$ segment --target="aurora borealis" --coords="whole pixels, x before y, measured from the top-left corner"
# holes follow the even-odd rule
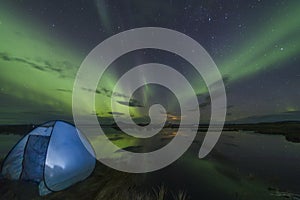
[[[300,1],[225,1],[163,1],[154,1],[144,2],[135,0],[130,2],[106,1],[102,0],[69,2],[65,1],[24,1],[11,1],[5,0],[0,3],[0,72],[1,124],[28,123],[38,123],[52,119],[71,119],[72,93],[73,82],[78,68],[85,57],[96,45],[108,37],[127,29],[146,26],[154,26],[170,28],[185,33],[200,43],[213,58],[225,80],[229,105],[227,121],[236,120],[256,116],[281,114],[286,112],[295,113],[300,111],[300,93],[298,88],[300,84],[300,37]],[[111,120],[113,114],[123,117],[124,109],[130,109],[132,117],[139,119],[148,115],[148,109],[152,104],[160,102],[168,109],[170,120],[181,118],[177,116],[178,104],[173,95],[165,89],[154,85],[146,85],[138,90],[134,97],[127,97],[128,90],[118,94],[110,92],[120,76],[136,65],[152,61],[165,63],[173,67],[186,76],[199,96],[199,103],[205,105],[207,93],[206,88],[202,80],[185,61],[165,52],[155,52],[151,50],[130,53],[117,60],[106,73],[104,78],[100,81],[96,95],[96,105],[97,115],[104,120]],[[111,97],[116,103],[116,113],[111,113]],[[204,121],[208,106],[203,106]],[[130,100],[130,106],[123,105]],[[181,95],[186,96],[183,90]]]

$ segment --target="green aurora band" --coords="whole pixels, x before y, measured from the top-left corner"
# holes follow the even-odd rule
[[[41,116],[44,116],[45,120],[53,119],[53,117],[70,119],[71,113],[72,97],[72,93],[73,84],[77,70],[85,56],[76,51],[77,48],[66,42],[49,31],[37,22],[31,19],[24,20],[21,16],[13,16],[6,11],[3,7],[0,13],[0,84],[2,105],[0,111],[3,114],[1,123],[27,122],[34,122],[42,120]],[[96,106],[97,114],[103,117],[109,117],[111,109],[111,99],[109,94],[100,94],[96,97],[102,103]],[[117,81],[113,74],[106,74],[101,80],[101,87],[107,90],[111,90]],[[128,107],[121,105],[115,105],[116,107],[121,112]],[[15,99],[19,106],[13,105],[8,99]],[[121,96],[111,96],[116,100],[125,100]],[[130,108],[132,113],[137,116],[134,109]]]
[[[242,78],[249,77],[264,71],[274,69],[279,63],[281,67],[285,67],[284,63],[298,54],[300,50],[300,38],[298,37],[300,33],[300,26],[299,22],[300,14],[300,2],[298,1],[292,6],[282,15],[278,16],[268,23],[257,25],[255,26],[258,33],[252,34],[252,37],[242,42],[237,42],[236,47],[236,52],[229,55],[222,61],[217,60],[216,63],[223,77],[229,77],[228,84],[233,84],[237,81],[241,80]],[[200,96],[206,96],[208,92],[207,88],[202,80],[196,79],[191,81],[196,93]],[[187,96],[184,92],[180,95],[187,97]],[[175,106],[174,100],[170,106]]]
[[[77,70],[85,56],[75,49],[78,49],[64,38],[60,38],[49,30],[36,20],[23,18],[22,16],[14,16],[8,13],[5,8],[0,8],[0,95],[6,99],[14,99],[21,104],[19,107],[9,104],[9,101],[1,100],[4,105],[0,107],[1,114],[10,113],[11,118],[3,116],[1,123],[6,123],[21,121],[24,116],[28,121],[42,120],[39,116],[42,112],[52,111],[56,117],[65,118],[71,117],[72,95],[72,89],[74,80]],[[233,84],[242,78],[252,76],[263,71],[272,69],[279,63],[284,67],[284,62],[288,61],[300,51],[299,25],[300,11],[300,4],[298,1],[295,6],[290,6],[286,15],[277,17],[271,22],[259,25],[260,28],[259,33],[251,34],[254,37],[248,39],[244,42],[237,42],[236,47],[237,51],[228,56],[222,61],[216,62],[223,76],[229,76],[229,84]],[[111,99],[109,95],[104,95],[100,93],[96,95],[96,104],[97,115],[101,117],[111,117]],[[98,87],[112,90],[118,78],[112,73],[106,73]],[[207,90],[204,84],[199,84],[202,80],[198,78],[191,83],[194,88],[196,93],[203,95],[207,94]],[[144,109],[134,108],[129,107],[131,114],[137,117],[145,116]],[[143,89],[143,102],[147,104],[147,97],[151,92],[151,87],[145,86]],[[116,105],[117,110],[121,113],[125,109],[129,108],[123,105]],[[120,100],[125,101],[124,97],[111,97],[115,100]],[[168,107],[172,109],[172,101]],[[122,92],[126,95],[126,90]],[[184,91],[181,95],[185,96]],[[29,111],[34,114],[28,114]]]

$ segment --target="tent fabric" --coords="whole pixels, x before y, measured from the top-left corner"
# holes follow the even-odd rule
[[[39,183],[43,178],[43,174],[45,163],[47,149],[50,138],[50,136],[30,135],[26,146],[23,161],[23,169],[21,177],[22,180],[26,180],[33,181]]]
[[[17,145],[13,148],[5,159],[2,166],[2,170],[1,174],[5,177],[12,180],[18,180],[21,174],[22,170],[22,166],[24,151],[29,135],[27,135],[17,143]]]
[[[71,185],[74,180],[80,180],[85,179],[85,173],[94,170],[94,165],[84,165],[81,163],[95,163],[95,158],[90,156],[89,151],[85,147],[80,137],[78,132],[72,125],[68,124],[61,123],[57,123],[53,130],[50,142],[48,148],[48,152],[46,160],[45,177],[45,182],[48,187],[52,190],[57,191],[64,185]],[[60,134],[60,129],[64,129],[64,134]]]
[[[43,179],[39,184],[38,186],[39,192],[40,195],[43,196],[48,194],[52,192],[52,191],[47,188]]]
[[[96,161],[94,152],[89,142],[73,125],[62,121],[51,121],[36,128],[23,138],[16,145],[7,156],[3,163],[1,173],[4,177],[15,180],[22,180],[34,182],[38,184],[40,195],[44,195],[54,191],[59,191],[87,178],[92,172],[94,170]]]

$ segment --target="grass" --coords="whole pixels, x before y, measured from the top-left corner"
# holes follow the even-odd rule
[[[121,172],[111,169],[99,163],[97,163],[95,170],[91,176],[85,180],[74,185],[62,191],[52,193],[48,195],[41,197],[38,194],[38,189],[36,185],[31,183],[18,181],[0,180],[0,199],[8,199],[15,200],[19,199],[48,200],[67,199],[104,200],[145,200],[166,200],[168,195],[173,197],[174,200],[187,200],[188,198],[185,192],[181,191],[177,192],[171,191],[169,194],[166,187],[162,185],[154,189],[150,188],[146,189],[140,186],[141,181],[143,181],[141,175]]]

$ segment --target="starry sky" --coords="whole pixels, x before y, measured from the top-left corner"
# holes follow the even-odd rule
[[[179,31],[193,38],[203,46],[213,59],[221,72],[226,88],[228,101],[227,122],[252,118],[259,120],[261,116],[277,116],[280,120],[300,118],[300,36],[300,1],[266,0],[241,1],[235,0],[198,1],[194,0],[187,1],[163,0],[144,1],[134,0],[128,1],[106,0],[73,1],[59,0],[46,1],[26,0],[2,0],[0,6],[0,124],[37,123],[53,119],[72,120],[72,89],[77,70],[85,57],[94,47],[107,38],[115,34],[129,29],[141,27],[162,27]],[[137,120],[147,120],[149,107],[155,103],[160,103],[167,109],[169,121],[178,121],[180,117],[178,102],[173,94],[164,87],[152,84],[145,85],[136,91],[133,96],[128,96],[128,90],[113,94],[112,90],[119,77],[133,67],[144,63],[155,62],[171,66],[184,75],[190,82],[198,97],[201,113],[201,122],[207,122],[210,114],[210,99],[204,82],[187,61],[172,53],[153,49],[145,49],[132,52],[122,56],[111,65],[99,83],[96,92],[96,113],[103,122],[111,122],[113,114],[119,117],[130,117],[124,115],[124,109],[130,109],[131,117]],[[111,110],[111,99],[115,102],[117,112]],[[184,90],[181,95],[185,96]]]

